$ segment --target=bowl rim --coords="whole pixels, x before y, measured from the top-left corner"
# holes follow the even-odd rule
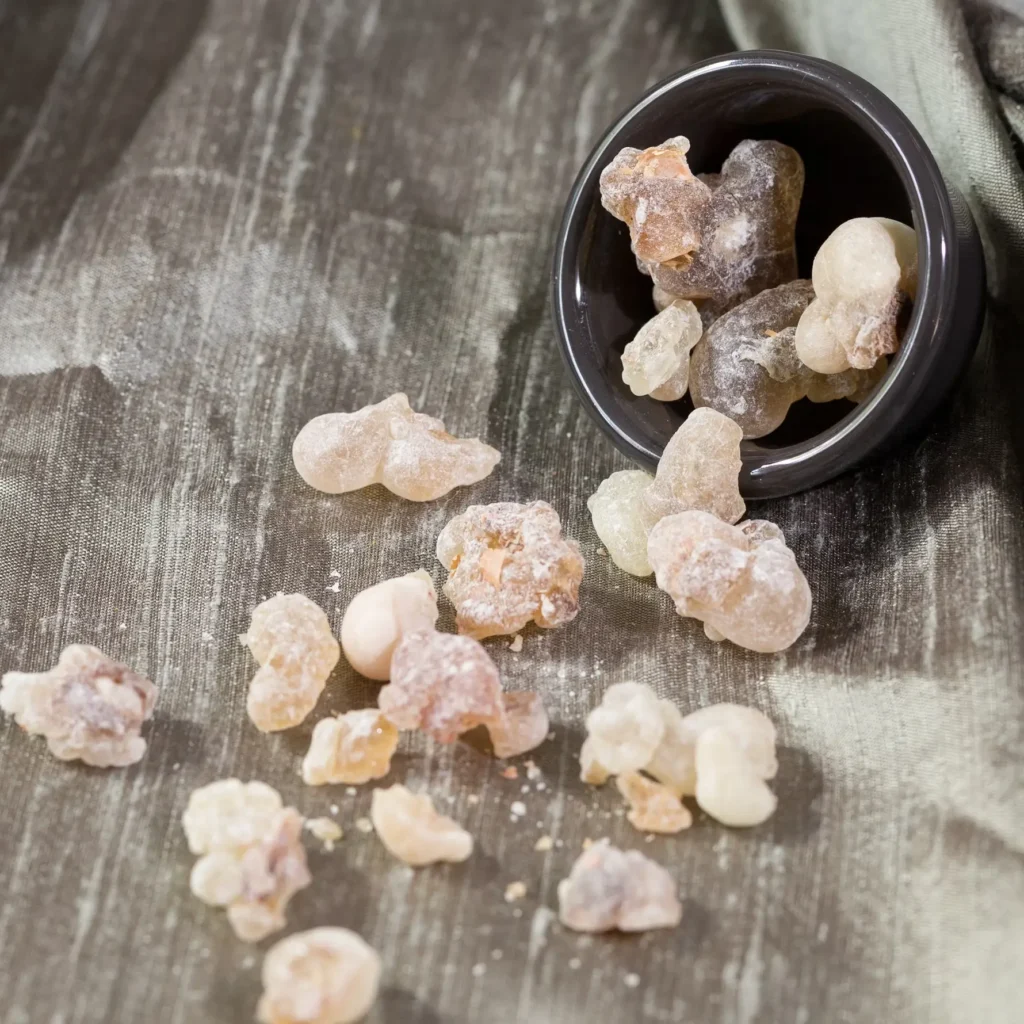
[[[829,107],[850,118],[875,141],[895,169],[907,195],[918,242],[918,286],[912,314],[899,349],[883,379],[868,398],[831,427],[798,443],[770,449],[745,439],[741,485],[746,497],[759,498],[804,489],[836,476],[883,446],[902,416],[891,411],[899,405],[910,409],[926,388],[928,375],[918,372],[920,359],[939,347],[938,328],[950,319],[958,269],[956,222],[950,196],[933,155],[907,116],[881,91],[851,71],[823,59],[787,51],[766,49],[741,51],[702,60],[652,86],[610,125],[595,145],[573,183],[557,233],[553,263],[552,299],[559,346],[574,388],[590,414],[618,448],[633,459],[653,469],[660,457],[659,447],[621,427],[594,396],[577,359],[572,310],[584,300],[577,275],[577,255],[601,170],[624,143],[619,139],[645,110],[697,81],[715,76],[725,83],[735,77],[748,78],[752,69],[764,74],[761,86],[779,83],[829,102]]]

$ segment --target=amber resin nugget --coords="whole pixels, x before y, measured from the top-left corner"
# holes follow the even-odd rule
[[[471,855],[473,848],[472,836],[451,819],[437,812],[429,795],[412,793],[405,787],[397,784],[389,788],[373,790],[371,807],[371,820],[379,837],[389,851],[397,858],[413,866],[423,866],[441,861],[462,862]]]
[[[11,715],[27,733],[45,735],[50,752],[62,760],[80,760],[95,767],[121,767],[140,761],[146,749],[146,742],[140,735],[142,724],[152,715],[158,691],[152,682],[109,658],[95,647],[75,644],[64,649],[54,669],[41,673],[7,672],[0,681],[0,709]]]
[[[334,413],[316,417],[301,430],[293,444],[293,458],[297,471],[310,486],[327,493],[343,493],[379,483],[400,497],[417,502],[435,499],[458,487],[486,478],[500,460],[500,453],[477,439],[458,439],[447,433],[443,422],[412,410],[405,394],[397,393],[382,401],[352,413]]]
[[[258,605],[253,612],[249,630],[239,638],[248,647],[261,667],[251,681],[247,702],[250,717],[258,729],[265,732],[283,730],[299,724],[313,709],[340,655],[339,644],[334,638],[326,615],[316,604],[301,594],[280,594]]]
[[[194,895],[209,905],[227,907],[228,920],[241,940],[255,942],[286,926],[285,909],[292,896],[311,882],[301,838],[303,818],[294,807],[283,807],[279,793],[261,782],[242,783],[239,779],[225,779],[193,791],[182,819],[190,850],[200,856],[191,873],[190,886]]]
[[[320,927],[286,937],[271,947],[264,960],[262,970],[263,993],[257,1009],[257,1018],[260,1024],[350,1024],[363,1018],[376,1000],[381,972],[381,961],[377,952],[352,931],[337,927]]]
[[[456,608],[458,631],[478,639],[518,632],[531,621],[546,629],[572,621],[579,609],[578,592],[585,564],[576,542],[562,537],[559,516],[547,502],[535,501],[529,504],[507,503],[471,506],[445,526],[437,540],[437,557],[450,573],[443,590]]]
[[[740,646],[764,653],[781,651],[796,641],[808,624],[812,602],[809,586],[779,528],[760,520],[732,526],[705,512],[688,511],[662,519],[649,534],[648,554],[659,586],[674,599],[678,614],[700,619],[713,639],[728,639]]]
[[[357,785],[386,775],[398,743],[398,730],[378,709],[368,708],[322,719],[314,728],[309,749],[303,761],[302,772],[304,781],[310,785],[339,784]]]

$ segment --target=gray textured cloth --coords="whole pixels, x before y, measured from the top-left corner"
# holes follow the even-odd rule
[[[385,958],[384,988],[371,1022],[627,1022],[1002,1024],[1018,1019],[1022,933],[1022,533],[1019,453],[1008,441],[1012,343],[989,346],[930,435],[889,460],[809,494],[756,507],[783,527],[816,593],[811,628],[790,652],[769,658],[708,642],[651,583],[623,576],[598,549],[584,499],[622,460],[583,415],[563,376],[546,310],[555,219],[576,169],[607,122],[651,82],[731,45],[717,7],[703,0],[479,0],[388,4],[375,0],[0,0],[0,669],[43,670],[69,642],[91,642],[155,679],[162,688],[147,755],[138,767],[109,773],[58,763],[7,719],[0,723],[0,987],[3,1024],[219,1024],[252,1019],[260,954],[233,939],[223,916],[188,895],[189,857],[178,820],[191,788],[228,775],[267,780],[310,816],[337,811],[347,835],[334,854],[310,853],[314,884],[291,903],[288,929],[340,923],[361,932]],[[510,688],[541,688],[552,712],[555,737],[536,752],[547,789],[525,791],[471,746],[404,745],[392,778],[432,792],[479,840],[469,863],[411,873],[353,827],[369,794],[305,789],[295,774],[313,722],[328,711],[370,704],[376,691],[342,665],[312,720],[293,732],[263,737],[246,720],[243,700],[254,665],[235,640],[258,600],[279,590],[304,592],[324,605],[336,626],[350,594],[382,577],[433,563],[433,542],[442,525],[471,501],[548,498],[589,559],[578,622],[545,635],[529,632],[521,655],[489,643]],[[779,813],[762,828],[743,834],[699,821],[689,833],[646,844],[618,815],[618,795],[577,781],[582,719],[612,681],[645,680],[687,708],[724,698],[763,707],[780,725]],[[876,77],[920,122],[947,169],[989,213],[990,251],[1011,253],[1021,227],[1009,147],[952,12],[906,23],[903,47],[882,15],[941,8],[872,0],[879,31],[869,39],[852,23],[825,46],[827,4],[794,16],[730,14],[741,39],[807,46]],[[310,416],[378,400],[399,388],[458,433],[483,436],[505,456],[490,480],[425,506],[401,502],[377,489],[334,498],[308,490],[291,468],[290,440]],[[682,927],[642,937],[581,939],[554,923],[555,889],[587,837],[607,836],[669,865],[687,902]],[[954,114],[977,124],[984,146],[937,130]],[[502,898],[515,879],[529,890],[517,905]],[[925,53],[948,53],[946,65],[919,67]],[[548,854],[532,849],[543,833],[558,841]]]

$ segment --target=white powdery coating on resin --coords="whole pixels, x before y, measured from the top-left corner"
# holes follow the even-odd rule
[[[813,601],[808,583],[778,528],[760,520],[732,526],[705,512],[688,511],[662,519],[651,531],[647,550],[659,586],[673,598],[679,615],[697,618],[737,645],[766,654],[789,647],[807,627]]]
[[[473,851],[473,837],[451,819],[437,812],[429,795],[412,793],[406,787],[397,784],[389,788],[373,790],[371,806],[371,819],[375,830],[387,849],[397,858],[413,866],[422,866],[442,861],[459,862],[466,860]]]
[[[340,632],[341,645],[348,661],[357,672],[373,680],[385,681],[389,678],[391,655],[400,638],[407,633],[433,628],[438,618],[437,597],[428,573],[421,569],[413,573],[381,582],[356,594],[346,609]]]
[[[816,297],[800,318],[795,337],[796,351],[803,362],[813,370],[827,374],[839,373],[849,368],[870,369],[881,357],[899,348],[898,323],[906,307],[916,295],[917,275],[917,234],[907,225],[885,218],[855,218],[840,225],[824,242],[813,260],[812,277]]]
[[[651,524],[641,498],[653,481],[653,477],[643,471],[626,470],[614,473],[602,482],[595,493],[587,500],[595,531],[615,564],[624,571],[640,577],[649,576],[653,571],[647,557],[647,539]]]
[[[575,862],[569,876],[558,885],[559,917],[564,926],[582,932],[601,932],[615,929],[632,932],[676,926],[681,919],[682,911],[674,880],[663,867],[636,851],[624,852],[603,842],[591,845]]]
[[[641,396],[649,395],[656,400],[675,401],[683,397],[687,391],[689,376],[690,352],[700,341],[703,331],[702,322],[694,304],[688,300],[678,299],[642,326],[632,341],[625,347],[622,357],[623,368],[622,379],[634,395]]]
[[[0,709],[14,717],[18,725],[28,733],[44,735],[51,753],[61,760],[79,760],[96,767],[122,767],[138,762],[146,751],[146,742],[140,735],[142,724],[152,716],[158,693],[157,686],[124,665],[110,659],[95,647],[75,644],[65,648],[53,669],[40,673],[7,672],[0,681]]]
[[[262,970],[263,992],[257,1010],[257,1018],[261,1024],[350,1024],[364,1017],[376,1000],[381,972],[380,955],[354,932],[339,927],[320,927],[287,937],[271,947],[264,960]]]
[[[742,430],[734,421],[714,410],[702,408],[693,411],[675,432],[665,448],[657,469],[655,479],[642,496],[644,508],[652,523],[666,516],[693,509],[711,513],[727,523],[735,522],[743,515],[746,507],[739,490],[739,475],[742,464],[740,449]]]
[[[518,632],[531,621],[543,628],[552,628],[570,622],[579,611],[578,592],[585,564],[576,541],[562,537],[559,516],[547,502],[535,501],[528,504],[504,503],[470,507],[446,525],[437,539],[437,559],[450,571],[443,590],[456,608],[458,631],[478,639]]]
[[[248,647],[261,667],[251,681],[247,701],[248,715],[259,730],[266,732],[287,729],[299,724],[313,709],[340,656],[340,648],[332,633],[326,613],[302,594],[280,594],[259,604],[253,612],[249,629],[239,640]]]
[[[342,493],[379,483],[400,497],[415,501],[428,501],[442,496],[456,487],[476,483],[489,475],[500,460],[500,453],[477,439],[458,439],[447,433],[443,422],[412,410],[405,394],[397,393],[382,401],[352,413],[330,413],[312,419],[300,432],[293,443],[293,460],[297,471],[310,486],[327,493]]]

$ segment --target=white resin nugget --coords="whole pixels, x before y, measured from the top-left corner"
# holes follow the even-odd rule
[[[642,326],[632,341],[625,347],[622,357],[623,369],[622,378],[633,394],[639,396],[649,395],[655,399],[663,401],[676,401],[686,394],[689,378],[690,352],[700,341],[703,331],[702,323],[694,303],[679,298]]]
[[[382,401],[351,413],[331,413],[314,418],[300,431],[293,445],[293,460],[298,473],[311,487],[335,495],[379,483],[400,497],[415,501],[428,501],[442,496],[456,487],[476,483],[489,475],[500,460],[500,453],[477,439],[460,439],[448,434],[442,421],[412,410],[405,394],[397,393]]]
[[[636,470],[624,470],[612,474],[599,485],[598,490],[587,500],[595,531],[615,564],[624,571],[640,577],[649,576],[653,571],[647,557],[647,539],[653,520],[646,511],[642,498],[654,479],[649,473]]]

